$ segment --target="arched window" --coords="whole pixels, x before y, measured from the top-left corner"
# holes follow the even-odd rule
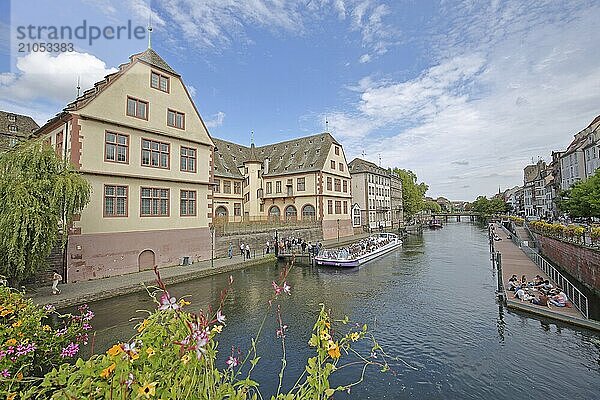
[[[305,220],[315,220],[316,218],[316,214],[315,209],[312,205],[308,204],[302,208],[302,219]]]
[[[269,209],[268,215],[270,220],[279,220],[280,218],[280,210],[278,206],[272,205]]]
[[[288,221],[295,221],[297,218],[297,212],[296,208],[292,205],[290,205],[285,208],[285,220]]]

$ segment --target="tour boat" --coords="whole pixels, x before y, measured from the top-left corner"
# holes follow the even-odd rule
[[[324,249],[314,258],[316,265],[349,268],[356,267],[374,259],[401,246],[402,242],[396,234],[388,233],[378,233],[361,240],[346,247],[338,249]]]
[[[442,223],[440,220],[436,219],[433,219],[429,221],[429,225],[428,223],[430,229],[439,229],[443,227]]]

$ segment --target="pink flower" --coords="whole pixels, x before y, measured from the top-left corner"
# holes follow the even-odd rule
[[[5,369],[0,372],[0,376],[2,376],[4,378],[10,378],[11,375],[9,371],[7,370],[9,369]]]
[[[216,317],[217,321],[223,325],[226,319],[224,315],[222,313],[220,309],[217,312]]]
[[[288,282],[284,282],[283,285],[283,291],[289,295],[291,295],[291,291],[290,293],[291,287],[286,283]]]
[[[88,330],[92,329],[92,327],[89,323],[85,322],[84,322],[82,326],[83,331],[84,330]]]
[[[161,296],[160,301],[161,306],[160,304],[159,310],[176,310],[180,308],[180,307],[175,297],[170,297],[169,293],[165,291]]]
[[[234,280],[233,276],[231,275],[230,275],[228,280],[230,285],[232,285]]]
[[[231,356],[230,355],[226,361],[226,363],[229,369],[231,369],[237,367],[239,364],[239,359],[235,357]]]
[[[277,285],[277,284],[274,280],[272,283],[272,286],[275,292],[275,295],[279,295],[282,292],[283,288]]]
[[[70,343],[67,347],[63,348],[60,355],[61,358],[72,357],[76,355],[79,350],[79,344],[74,343]]]

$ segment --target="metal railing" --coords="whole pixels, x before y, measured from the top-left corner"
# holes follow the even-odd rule
[[[561,288],[563,289],[568,298],[572,303],[583,315],[586,319],[589,318],[589,306],[587,297],[542,256],[520,240],[516,235],[511,235],[511,238],[514,244],[518,246],[549,278]]]

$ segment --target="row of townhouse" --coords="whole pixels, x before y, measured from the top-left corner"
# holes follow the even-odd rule
[[[400,177],[395,173],[363,159],[355,158],[348,165],[352,179],[352,224],[354,228],[363,227],[373,229],[397,226],[403,222],[402,183]]]
[[[152,49],[148,49],[130,57],[129,61],[79,96],[61,112],[33,133],[33,137],[55,148],[58,154],[68,160],[91,183],[92,191],[91,200],[69,229],[64,275],[71,282],[124,274],[178,264],[183,256],[195,261],[210,259],[212,254],[213,225],[222,221],[277,220],[285,223],[300,219],[319,221],[325,239],[353,235],[350,210],[352,206],[351,176],[342,145],[328,133],[262,146],[244,146],[211,137],[180,75]],[[27,121],[17,115],[17,121]]]
[[[568,189],[577,182],[588,178],[594,174],[600,166],[600,116],[598,116],[584,129],[574,135],[574,139],[564,151],[552,151],[550,162],[546,163],[543,159],[525,167],[523,185],[508,189],[503,193],[505,201],[511,205],[514,212],[527,218],[557,219],[559,215],[559,210],[557,204],[560,192]]]

